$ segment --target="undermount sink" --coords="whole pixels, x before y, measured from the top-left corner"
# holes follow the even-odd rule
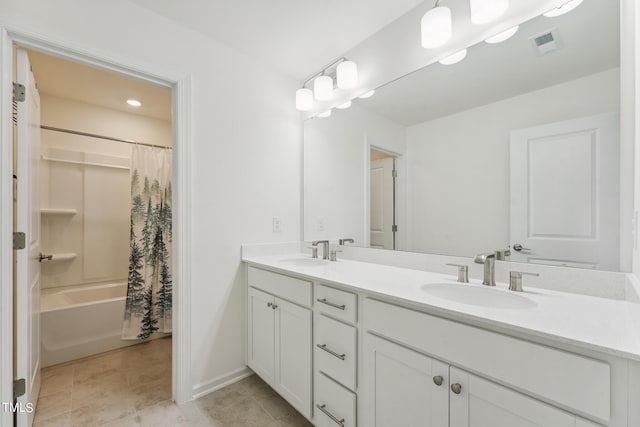
[[[302,267],[321,266],[328,264],[328,261],[322,259],[312,258],[293,258],[289,259],[285,259],[280,261],[280,263],[286,264],[298,267]]]
[[[490,308],[505,309],[521,309],[532,308],[536,306],[536,302],[524,296],[484,286],[470,285],[460,285],[448,283],[435,283],[423,285],[421,289],[426,293],[432,296],[443,299],[469,305],[481,306]]]

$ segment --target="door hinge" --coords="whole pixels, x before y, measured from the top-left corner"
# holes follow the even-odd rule
[[[394,224],[393,226],[392,224],[392,232],[394,232],[394,233],[398,231],[398,226]]]
[[[398,174],[397,170],[395,168],[392,172],[392,176],[393,178],[397,178]]]
[[[24,85],[17,83],[13,83],[13,96],[14,100],[20,102],[24,102],[26,98],[26,90]]]
[[[18,250],[25,249],[26,245],[26,236],[24,232],[14,232],[13,235],[13,248],[14,250]]]
[[[13,381],[13,394],[14,400],[24,395],[26,391],[26,382],[24,378],[20,378]]]

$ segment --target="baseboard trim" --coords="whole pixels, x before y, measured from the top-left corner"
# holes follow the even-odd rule
[[[192,398],[196,399],[234,383],[239,381],[254,374],[254,372],[246,366],[238,369],[212,379],[203,383],[197,384],[192,387]]]

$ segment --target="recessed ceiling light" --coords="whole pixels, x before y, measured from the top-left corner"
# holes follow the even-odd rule
[[[128,105],[135,107],[139,107],[143,104],[138,100],[134,99],[129,99],[126,101]]]
[[[439,61],[441,64],[446,65],[451,65],[459,62],[463,60],[467,55],[467,49],[464,49],[447,57]]]
[[[322,113],[318,114],[318,117],[322,118],[326,118],[331,116],[331,114],[332,110],[328,110]]]
[[[335,107],[338,109],[345,109],[349,108],[352,104],[352,103],[350,100],[346,102]]]
[[[546,17],[556,17],[564,14],[569,12],[577,7],[581,4],[583,0],[570,0],[562,5],[547,12],[543,14]]]
[[[376,90],[371,90],[359,96],[359,98],[364,99],[369,98],[374,95],[375,91]]]
[[[486,39],[485,42],[489,43],[490,44],[494,44],[499,43],[505,41],[510,38],[518,31],[519,27],[520,26],[515,26]]]

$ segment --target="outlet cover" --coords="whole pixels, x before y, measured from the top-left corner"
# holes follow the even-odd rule
[[[282,230],[282,222],[281,217],[274,216],[272,219],[272,224],[273,232],[276,233],[280,233]]]

